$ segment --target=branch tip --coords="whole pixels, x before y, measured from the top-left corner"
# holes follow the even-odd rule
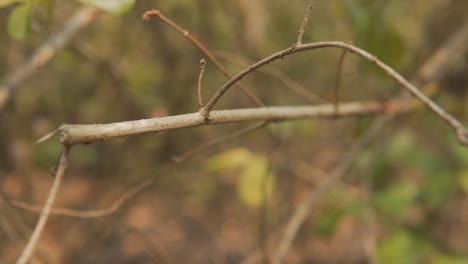
[[[147,21],[149,20],[153,17],[158,17],[158,19],[161,15],[161,11],[159,10],[148,10],[150,11],[146,11],[142,16],[143,20]]]

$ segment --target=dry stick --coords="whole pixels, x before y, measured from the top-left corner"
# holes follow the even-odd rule
[[[272,260],[272,264],[278,264],[282,263],[284,258],[296,236],[298,231],[307,217],[312,207],[323,195],[325,193],[335,186],[340,179],[345,176],[354,163],[356,156],[363,151],[366,147],[379,132],[384,123],[382,121],[379,126],[373,126],[371,131],[369,131],[366,135],[353,145],[353,147],[346,153],[341,162],[330,174],[329,178],[322,184],[316,188],[316,190],[312,191],[306,199],[295,211],[293,215],[288,222],[285,233],[275,254]]]
[[[229,79],[232,77],[227,70],[208,49],[197,39],[186,30],[182,28],[171,20],[162,14],[161,10],[151,10],[143,13],[143,19],[147,21],[151,18],[155,17],[167,24],[187,38],[214,64],[227,79]],[[244,92],[253,102],[259,106],[264,106],[263,102],[254,94],[246,87],[239,83],[235,84],[241,88],[242,92]]]
[[[226,141],[237,138],[257,130],[266,126],[270,122],[260,122],[244,128],[227,135],[210,140],[180,155],[173,157],[174,162],[179,163],[184,161],[190,158],[196,154],[211,147],[219,144]]]
[[[0,86],[0,111],[2,111],[6,104],[11,98],[11,93],[24,81],[35,73],[37,69],[49,62],[57,52],[60,49],[69,42],[71,38],[77,34],[79,30],[88,25],[92,22],[98,12],[98,9],[93,7],[84,7],[79,10],[67,21],[61,29],[49,37],[45,43],[40,47],[38,49],[26,63],[22,65],[7,77]]]
[[[400,109],[403,111],[408,107],[408,100],[403,101],[387,102],[357,102],[341,103],[338,113],[335,113],[333,104],[328,104],[309,106],[283,106],[273,107],[251,108],[213,111],[210,116],[210,122],[207,123],[205,117],[198,112],[194,113],[172,116],[104,124],[91,124],[87,125],[77,124],[65,124],[61,126],[56,130],[41,138],[38,142],[42,142],[56,134],[60,135],[61,143],[65,145],[82,144],[90,143],[114,138],[169,130],[215,124],[231,123],[249,121],[278,121],[292,119],[317,118],[330,118],[336,116],[342,117],[360,115],[365,115],[381,113],[385,113],[389,110],[396,111]]]
[[[112,203],[112,205],[104,209],[84,211],[85,210],[77,210],[65,208],[53,208],[49,214],[58,215],[71,217],[84,218],[95,218],[107,216],[112,214],[118,211],[123,205],[127,201],[136,195],[149,186],[154,183],[154,179],[150,179],[143,182],[134,188],[131,189],[125,193],[120,197]],[[41,212],[41,206],[32,205],[19,201],[11,201],[12,205],[22,209],[34,212]]]
[[[344,49],[357,55],[373,63],[385,72],[404,87],[409,92],[454,129],[461,144],[468,146],[468,130],[455,118],[443,109],[420,91],[413,85],[392,68],[378,59],[378,58],[364,50],[352,45],[343,42],[335,41],[328,41],[324,42],[320,42],[298,45],[293,46],[287,49],[275,53],[264,59],[263,59],[243,70],[223,85],[215,94],[200,112],[209,122],[210,116],[210,111],[227,90],[244,77],[259,68],[269,63],[295,53],[310,50],[333,47]]]
[[[303,18],[301,25],[298,31],[298,33],[297,40],[295,45],[300,45],[302,44],[302,40],[305,29],[305,27],[308,21],[313,5],[313,0],[310,0],[305,12]]]
[[[202,96],[201,92],[202,88],[201,88],[204,71],[207,63],[206,62],[204,59],[201,59],[200,62],[200,72],[198,80],[198,91],[197,89],[198,96],[198,100],[199,108],[201,108],[203,107]]]
[[[335,111],[339,112],[338,111],[339,103],[339,90],[341,83],[341,78],[344,61],[347,51],[343,49],[341,53],[339,58],[337,70],[336,75],[335,87],[333,92],[333,102],[335,106]]]
[[[57,196],[57,193],[63,179],[65,171],[68,165],[68,157],[70,149],[70,146],[64,145],[57,169],[52,186],[49,193],[47,200],[41,212],[40,217],[32,234],[26,246],[22,252],[16,264],[26,264],[29,260],[33,253],[37,245],[37,243],[46,224],[52,208]]]

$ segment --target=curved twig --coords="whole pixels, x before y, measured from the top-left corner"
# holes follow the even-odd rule
[[[409,92],[454,129],[460,142],[468,147],[468,131],[460,122],[425,95],[412,84],[392,68],[380,60],[375,56],[355,46],[339,41],[326,41],[299,45],[295,45],[287,49],[280,51],[269,56],[248,67],[226,82],[215,94],[200,112],[208,121],[210,118],[210,112],[214,106],[227,91],[231,87],[247,75],[253,72],[257,69],[269,63],[295,53],[323,48],[328,48],[332,47],[337,48],[344,49],[361,57],[371,62],[384,71],[401,85]]]
[[[140,184],[134,188],[131,189],[125,193],[112,203],[112,205],[106,208],[102,209],[85,211],[83,210],[77,210],[66,208],[53,208],[50,213],[52,215],[58,215],[71,217],[82,218],[95,218],[107,216],[112,214],[119,210],[123,205],[127,201],[139,193],[144,189],[151,185],[154,181],[154,179],[149,179]],[[11,201],[11,204],[16,207],[26,210],[34,212],[41,212],[41,206],[32,205],[19,201]]]
[[[143,13],[143,19],[148,20],[154,17],[158,18],[163,22],[167,24],[185,37],[197,47],[218,69],[227,79],[230,79],[232,76],[228,71],[210,51],[196,38],[187,30],[182,28],[164,15],[160,10],[151,10]],[[264,106],[263,102],[249,89],[243,85],[239,83],[235,84],[240,88],[242,92],[248,96],[256,105],[260,106]]]

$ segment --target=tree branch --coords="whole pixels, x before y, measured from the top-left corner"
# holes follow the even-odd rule
[[[49,216],[54,203],[56,199],[57,194],[65,173],[65,171],[68,165],[68,158],[70,146],[64,146],[55,175],[52,187],[51,188],[48,197],[35,228],[26,246],[22,252],[16,264],[27,264],[32,255],[33,254],[38,242]]]
[[[425,95],[417,88],[392,68],[378,59],[378,58],[364,50],[346,43],[337,41],[329,41],[325,42],[319,42],[299,45],[295,45],[289,48],[273,54],[266,58],[261,60],[241,71],[222,86],[215,94],[200,112],[204,116],[208,119],[210,119],[210,112],[214,106],[225,93],[230,88],[237,82],[257,69],[269,63],[295,53],[323,48],[328,48],[332,47],[337,48],[344,49],[361,57],[371,62],[384,71],[401,85],[409,92],[454,129],[461,144],[468,146],[468,130],[455,118]]]
[[[354,102],[344,103],[340,104],[339,111],[335,113],[335,106],[332,104],[328,104],[309,106],[283,106],[213,111],[211,111],[209,123],[201,113],[192,113],[174,116],[138,120],[104,124],[91,124],[87,125],[79,124],[64,124],[38,141],[41,142],[46,140],[56,134],[60,134],[60,139],[63,145],[84,144],[120,137],[150,133],[155,133],[161,131],[206,125],[250,121],[278,121],[292,119],[298,119],[318,117],[326,118],[329,117],[341,117],[359,115],[364,115],[380,113],[404,111],[409,107],[409,100],[397,102],[364,102],[366,103]]]

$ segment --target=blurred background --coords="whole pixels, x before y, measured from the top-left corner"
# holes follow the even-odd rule
[[[390,119],[377,134],[371,137],[370,145],[350,157],[345,154],[362,138],[366,137],[378,116],[367,116],[324,120],[316,119],[274,123],[248,134],[196,153],[183,162],[175,163],[173,159],[212,139],[238,131],[252,124],[234,124],[193,128],[105,141],[73,148],[67,173],[56,206],[85,211],[110,208],[117,203],[109,213],[86,218],[69,215],[51,216],[31,263],[268,263],[274,256],[285,227],[295,211],[313,192],[318,192],[336,169],[350,161],[354,164],[331,189],[319,194],[283,263],[422,263],[455,264],[468,263],[468,150],[458,144],[452,130],[428,109],[420,107]],[[308,1],[264,0],[126,1],[111,7],[96,1],[0,1],[0,91],[11,91],[0,109],[0,263],[13,263],[21,252],[38,218],[38,213],[18,207],[18,201],[43,206],[52,181],[50,173],[62,151],[58,138],[36,145],[36,140],[64,123],[104,123],[189,113],[198,111],[196,90],[202,53],[180,34],[158,20],[142,21],[142,14],[149,9],[158,9],[205,44],[233,75],[256,61],[293,44]],[[315,0],[303,42],[333,40],[350,41],[374,54],[431,94],[433,99],[464,123],[468,125],[468,53],[464,45],[456,48],[450,45],[454,38],[468,38],[468,1],[452,0]],[[266,105],[299,105],[325,103],[332,101],[340,50],[324,49],[296,54],[271,64],[242,80]],[[402,88],[370,63],[348,54],[343,65],[339,95],[341,101],[389,100],[400,94]],[[36,63],[28,77],[17,82],[12,79],[51,36],[63,35],[65,25],[78,13],[98,2],[100,11],[87,11],[88,19],[66,44],[41,63]],[[203,94],[205,102],[226,80],[209,60],[203,80]],[[222,99],[215,109],[230,109],[256,106],[238,89],[233,88]],[[426,63],[442,47],[450,58],[448,63],[436,66]],[[437,67],[438,71],[424,75],[426,67]],[[294,88],[305,91],[307,96],[295,94]]]

